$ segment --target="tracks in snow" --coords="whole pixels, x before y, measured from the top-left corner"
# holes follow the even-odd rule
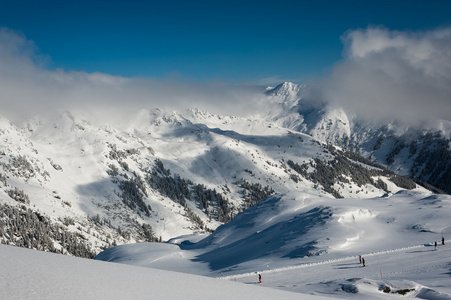
[[[301,264],[268,270],[263,270],[258,273],[265,274],[272,274],[280,272],[284,272],[299,269],[323,265],[330,264],[352,260],[356,260],[356,256],[349,256],[345,257],[333,259],[316,262]],[[371,257],[383,255],[393,253],[400,252],[422,248],[429,247],[435,247],[430,243],[428,244],[423,244],[393,249],[367,253],[362,254],[362,257]],[[235,280],[239,278],[243,278],[247,277],[254,276],[256,272],[249,272],[240,274],[225,276],[217,277],[219,278],[229,280]],[[408,269],[403,271],[386,273],[384,275],[409,273]],[[444,265],[442,264],[438,264],[436,265],[430,265],[424,269],[430,268],[434,268]],[[448,240],[444,243],[447,244],[451,242],[451,240]],[[417,268],[410,270],[412,272],[419,269]]]

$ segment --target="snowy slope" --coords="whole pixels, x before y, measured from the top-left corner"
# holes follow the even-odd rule
[[[173,272],[108,263],[59,255],[9,246],[0,245],[0,256],[3,261],[0,271],[0,299],[150,299],[292,299],[328,299],[324,297],[305,295],[272,289],[253,284],[249,285],[227,281]]]
[[[270,197],[239,215],[229,223],[220,227],[211,235],[198,241],[200,237],[183,237],[166,244],[148,244],[126,245],[108,249],[96,257],[102,260],[223,278],[229,280],[249,283],[255,281],[258,273],[262,274],[264,286],[303,293],[327,295],[340,298],[385,299],[388,295],[382,292],[382,288],[389,287],[391,291],[409,290],[408,296],[429,299],[449,299],[451,295],[449,256],[451,252],[449,236],[451,236],[451,196],[437,195],[418,190],[414,191],[401,191],[392,196],[368,199],[334,199],[301,193],[292,193]],[[359,254],[366,259],[366,268],[359,264]],[[445,245],[441,245],[442,232],[446,238]],[[434,246],[436,240],[439,244],[436,251]]]

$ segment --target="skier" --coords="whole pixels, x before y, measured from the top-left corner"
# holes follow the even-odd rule
[[[359,263],[362,263],[362,258],[360,254],[359,257]]]
[[[442,237],[442,245],[445,245],[445,240],[443,236]]]
[[[261,283],[261,275],[259,273],[258,277],[259,275],[259,283]]]
[[[366,259],[362,258],[363,267],[365,267],[365,260]]]
[[[435,240],[435,250],[437,250],[437,242]]]

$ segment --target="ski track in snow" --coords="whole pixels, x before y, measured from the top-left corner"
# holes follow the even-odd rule
[[[327,260],[323,261],[303,264],[280,268],[276,268],[271,270],[263,270],[258,273],[264,274],[282,272],[289,270],[293,270],[311,267],[339,262],[347,261],[356,259],[356,256],[349,256],[345,257]],[[419,248],[426,247],[425,245],[414,245],[416,246],[404,247],[400,248],[369,253],[360,255],[363,257],[369,257],[392,253],[405,251],[406,250]],[[219,278],[228,280],[232,279],[241,278],[252,276],[255,276],[255,272],[250,272],[246,273],[239,274],[226,276],[217,277]],[[451,240],[449,240],[444,243],[450,242]]]
[[[425,299],[451,299],[451,294],[445,294],[428,287],[422,283],[423,275],[430,272],[439,272],[450,269],[451,262],[446,259],[449,255],[450,251],[446,248],[441,251],[442,247],[449,247],[450,240],[445,240],[445,246],[439,244],[436,251],[433,244],[423,244],[362,254],[361,256],[367,260],[364,268],[358,261],[358,256],[349,256],[280,268],[250,272],[240,274],[217,277],[221,279],[246,283],[255,282],[257,274],[261,274],[265,286],[286,290],[297,291],[303,293],[321,294],[324,292],[310,290],[306,286],[324,283],[337,282],[337,286],[342,282],[349,282],[352,278],[373,280],[385,282],[402,281],[406,289],[416,290],[414,296]],[[334,277],[337,273],[326,269],[328,265],[333,269],[343,269],[342,277]],[[447,292],[451,293],[451,286],[437,284],[438,287],[444,287]],[[351,295],[330,294],[329,296],[347,298]],[[413,258],[410,264],[405,264],[410,254]],[[318,280],[315,284],[315,273],[320,273]],[[430,283],[435,280],[425,278],[426,283]],[[383,293],[374,288],[383,297]],[[360,294],[357,298],[361,298],[365,294]],[[305,274],[309,274],[308,279],[305,278]],[[345,266],[338,263],[346,262]],[[396,260],[397,264],[392,261]]]

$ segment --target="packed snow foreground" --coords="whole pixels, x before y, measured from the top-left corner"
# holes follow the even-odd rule
[[[358,199],[337,199],[296,192],[271,196],[235,217],[230,223],[221,226],[210,236],[195,235],[177,238],[165,243],[145,243],[119,246],[108,249],[97,256],[97,261],[65,256],[1,245],[0,299],[81,299],[111,298],[116,299],[200,299],[319,299],[325,297],[356,299],[380,299],[406,297],[428,299],[451,299],[451,239],[451,195],[434,195],[419,188],[378,198]],[[366,261],[365,268],[359,261],[359,255]],[[263,283],[258,282],[259,273]]]
[[[451,235],[451,196],[432,194],[420,189],[412,191],[404,191],[378,198],[360,199],[337,199],[315,196],[299,192],[269,197],[240,214],[227,224],[219,227],[210,237],[190,236],[177,238],[165,243],[148,243],[120,246],[108,249],[98,255],[96,259],[145,267],[213,277],[225,281],[242,282],[243,292],[250,286],[266,287],[312,295],[357,299],[385,299],[389,297],[397,298],[401,296],[428,299],[451,299],[451,247],[449,239]],[[359,255],[366,261],[365,268],[359,261]],[[258,284],[258,274],[262,275],[262,283]],[[442,235],[445,239],[442,246]]]

